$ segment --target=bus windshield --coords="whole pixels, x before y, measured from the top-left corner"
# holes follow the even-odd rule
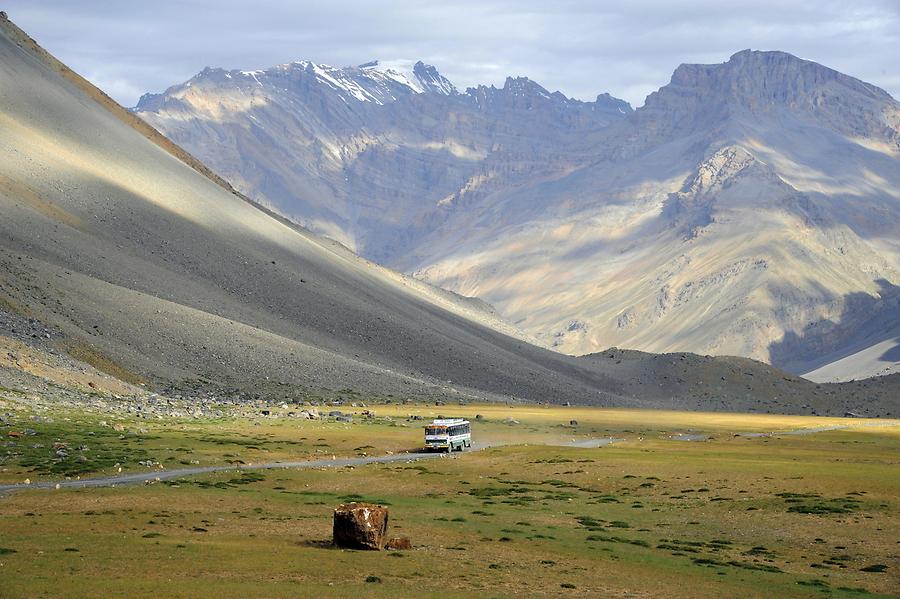
[[[425,431],[427,435],[431,436],[435,436],[446,435],[448,431],[446,427],[426,427]]]

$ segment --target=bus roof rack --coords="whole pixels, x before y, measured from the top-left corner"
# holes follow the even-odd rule
[[[434,419],[431,424],[433,426],[448,426],[460,424],[464,424],[468,422],[465,418],[443,418],[441,419]]]

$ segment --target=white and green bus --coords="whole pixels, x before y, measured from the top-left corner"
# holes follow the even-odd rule
[[[432,423],[425,426],[425,447],[429,450],[437,450],[449,452],[456,450],[460,451],[471,446],[471,433],[469,421],[459,418],[452,418],[448,419],[435,419]]]

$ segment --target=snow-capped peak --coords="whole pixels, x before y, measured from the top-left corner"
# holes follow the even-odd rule
[[[376,60],[358,66],[362,71],[372,74],[377,73],[395,82],[408,87],[415,93],[424,93],[429,92],[447,95],[456,94],[456,89],[449,80],[440,75],[436,68],[421,61],[414,62],[410,60],[399,59],[390,61],[382,61]]]
[[[170,96],[182,94],[195,83],[223,82],[230,81],[230,85],[241,87],[248,85],[266,90],[262,93],[287,93],[297,82],[314,80],[321,89],[330,90],[348,105],[359,102],[383,105],[411,95],[428,94],[453,95],[458,93],[455,87],[432,66],[409,60],[374,61],[357,66],[337,67],[305,60],[298,60],[266,69],[226,71],[220,68],[206,68],[185,83],[171,88],[165,92]],[[159,95],[150,94],[140,100],[136,109],[144,109],[152,104]]]
[[[454,95],[458,93],[456,88],[449,80],[442,76],[434,66],[425,64],[420,60],[413,65],[413,73],[426,90],[447,95]]]
[[[386,61],[375,60],[358,66],[358,68],[365,73],[371,76],[376,76],[380,75],[393,81],[401,85],[408,87],[415,93],[424,93],[425,90],[413,72],[413,65],[411,61],[402,60]]]

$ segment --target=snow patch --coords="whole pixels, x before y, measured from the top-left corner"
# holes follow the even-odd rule
[[[258,85],[262,86],[263,85],[258,79],[257,75],[266,73],[262,70],[258,70],[244,71],[243,70],[239,72],[246,77],[251,77]]]
[[[344,91],[348,93],[361,102],[366,102],[371,101],[377,104],[383,104],[380,100],[369,92],[355,81],[345,75],[343,70],[332,67],[310,63],[313,71],[317,77],[321,79],[336,89]]]
[[[373,79],[378,79],[377,75],[381,75],[381,79],[389,79],[412,90],[415,93],[420,94],[426,91],[417,77],[414,72],[414,62],[407,60],[395,60],[391,61],[374,61],[359,66],[360,70],[370,75],[376,75]]]

